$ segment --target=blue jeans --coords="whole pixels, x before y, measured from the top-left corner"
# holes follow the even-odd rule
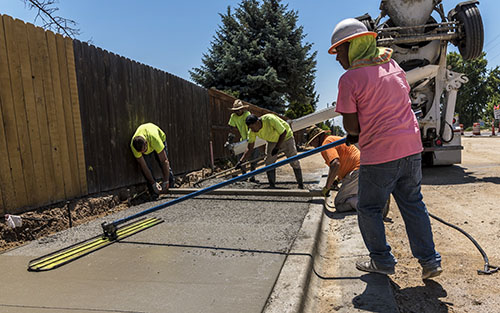
[[[433,267],[441,264],[441,257],[435,249],[429,216],[421,192],[421,186],[422,174],[420,153],[389,162],[373,165],[362,165],[360,168],[358,200],[358,223],[363,239],[372,259],[377,266],[388,268],[393,267],[397,262],[386,239],[382,213],[383,208],[392,192],[398,206],[405,224],[408,238],[413,256],[417,258],[422,267]]]

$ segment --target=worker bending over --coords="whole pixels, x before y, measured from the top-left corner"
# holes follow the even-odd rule
[[[334,200],[335,208],[337,212],[344,212],[356,209],[358,201],[358,182],[360,162],[360,151],[353,145],[348,146],[343,144],[321,152],[326,164],[329,168],[327,181],[322,191],[323,196],[328,196],[330,190],[336,188],[337,182],[341,182],[341,186]],[[342,137],[332,136],[328,136],[325,131],[315,126],[313,126],[307,129],[307,136],[308,140],[307,144],[316,148],[336,141],[342,139]]]
[[[141,168],[143,174],[148,182],[148,188],[151,194],[157,195],[161,193],[165,193],[169,188],[174,186],[175,179],[168,160],[166,141],[166,135],[159,127],[152,123],[147,123],[139,126],[133,136],[130,145],[132,151]],[[157,182],[153,175],[152,165],[151,161],[152,157],[151,152],[155,152],[155,157],[159,164],[163,174],[163,180],[161,184]]]
[[[248,127],[245,122],[246,118],[251,114],[247,109],[249,106],[244,104],[241,100],[238,99],[234,101],[232,108],[229,109],[233,111],[230,117],[228,125],[238,129],[240,136],[240,141],[247,140],[249,131]],[[257,160],[259,157],[259,153],[258,149],[254,149],[250,157],[250,170],[252,171],[256,169],[257,165]],[[241,170],[244,175],[246,172],[246,166],[242,166]],[[253,175],[249,180],[252,182],[258,182]],[[236,156],[239,161],[243,153]]]
[[[364,23],[352,18],[341,21],[335,26],[331,40],[330,54],[337,54],[336,59],[346,71],[339,79],[336,111],[342,114],[344,127],[348,134],[346,140],[347,144],[355,144],[359,138],[360,156],[358,203],[358,222],[364,242],[370,254],[370,260],[356,262],[357,270],[387,274],[393,274],[397,262],[386,239],[382,210],[392,192],[404,220],[413,256],[417,258],[422,268],[422,280],[437,276],[442,272],[440,255],[435,249],[429,216],[421,192],[421,181],[422,177],[421,160],[422,145],[419,126],[414,113],[411,108],[410,90],[405,73],[395,61],[391,59],[392,50],[376,46],[376,33],[368,31]]]
[[[297,154],[293,133],[289,124],[274,114],[266,114],[259,118],[255,115],[251,114],[246,119],[246,124],[250,129],[247,148],[237,165],[237,167],[241,165],[253,151],[255,142],[257,136],[263,140],[267,141],[265,162],[266,166],[272,164],[276,161],[280,150],[284,151],[287,158],[291,157]],[[304,188],[301,168],[298,160],[290,163],[295,175],[300,190]],[[271,188],[275,188],[276,176],[276,170],[274,169],[266,172],[268,179]]]

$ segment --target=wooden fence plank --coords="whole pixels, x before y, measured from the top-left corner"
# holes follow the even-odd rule
[[[68,78],[70,90],[70,99],[71,103],[74,134],[74,139],[76,151],[76,155],[77,171],[79,179],[79,195],[83,195],[87,194],[87,186],[85,166],[85,158],[83,146],[81,119],[76,77],[76,71],[74,57],[73,41],[69,38],[65,38],[66,53],[68,70]]]
[[[34,25],[28,25],[20,20],[16,20],[15,26],[16,32],[16,39],[19,49],[18,48],[21,66],[21,71],[23,86],[24,108],[26,112],[28,137],[29,141],[28,144],[30,148],[27,152],[30,153],[33,170],[33,177],[25,176],[25,184],[32,187],[27,190],[33,190],[33,205],[40,205],[48,202],[46,195],[46,182],[44,172],[44,165],[42,153],[41,142],[38,120],[37,110],[35,101],[34,86],[35,81],[38,81],[32,71],[31,66],[31,59],[29,47],[28,32],[28,28],[34,29]]]
[[[62,117],[65,121],[66,133],[66,143],[68,158],[65,160],[69,168],[71,189],[70,197],[75,197],[80,195],[80,182],[75,136],[72,107],[71,101],[68,72],[68,68],[64,38],[60,34],[56,34],[56,44],[59,67],[60,83],[62,95]]]
[[[97,133],[97,122],[93,114],[93,106],[95,94],[92,82],[94,81],[93,77],[95,73],[91,71],[91,53],[92,49],[87,44],[74,40],[75,63],[77,77],[81,119],[82,119],[82,129],[83,143],[85,154],[85,160],[87,184],[88,193],[94,193],[99,191],[99,183],[97,178],[98,156],[94,151],[94,147],[95,137]]]
[[[64,104],[61,77],[61,73],[58,54],[56,35],[50,32],[46,32],[47,37],[49,56],[50,61],[53,86],[54,102],[54,110],[57,129],[57,138],[54,138],[54,146],[59,152],[64,183],[65,198],[71,198],[75,193],[73,189],[73,184],[71,174],[71,170],[69,161],[68,140],[66,123],[64,111]]]
[[[41,30],[37,32],[38,40],[45,43],[41,48],[42,57],[44,61],[42,65],[43,69],[42,73],[43,77],[43,84],[44,92],[49,135],[51,159],[52,158],[54,181],[55,186],[54,195],[55,201],[66,199],[64,170],[63,170],[61,150],[60,148],[61,142],[59,131],[56,106],[55,84],[56,78],[52,78],[58,73],[54,71],[53,61],[55,62],[54,58],[51,59],[51,53],[55,53],[53,48],[49,54],[49,46],[55,46],[55,38],[53,33]]]
[[[44,186],[41,187],[42,195],[42,203],[53,203],[56,199],[56,180],[52,157],[48,119],[46,107],[46,101],[44,83],[44,64],[48,62],[47,54],[43,52],[46,47],[45,33],[43,29],[27,24],[28,38],[30,53],[30,59],[32,67],[34,95],[35,100],[36,114],[38,118],[39,140],[41,153],[37,155],[42,162],[44,181]]]
[[[19,150],[17,139],[17,129],[15,121],[14,107],[11,88],[11,82],[9,70],[9,65],[7,61],[6,39],[4,29],[4,20],[9,18],[5,16],[0,16],[0,106],[0,150],[5,152],[0,154],[0,183],[3,187],[2,194],[4,213],[8,213],[11,209],[16,207],[21,203],[20,198],[16,198],[16,192],[23,196],[26,193],[24,183],[24,181],[14,180],[12,176],[12,170],[22,170],[20,161]]]
[[[98,92],[99,96],[98,101],[96,104],[100,117],[99,121],[107,126],[99,129],[100,135],[99,142],[101,158],[100,175],[101,186],[101,191],[105,191],[110,190],[112,180],[113,181],[115,172],[113,158],[115,157],[110,145],[111,134],[109,114],[110,106],[107,95],[109,83],[109,79],[107,76],[109,72],[109,54],[100,48],[97,48],[98,51],[97,56],[97,64]]]
[[[16,197],[20,197],[20,199],[25,199],[27,203],[34,203],[35,196],[34,184],[30,184],[34,177],[34,173],[27,121],[27,116],[24,101],[22,72],[19,45],[17,36],[22,36],[21,31],[17,30],[17,23],[9,17],[4,19],[4,23],[6,38],[6,44],[9,63],[10,76],[11,80],[12,96],[14,107],[14,111],[12,117],[17,129],[17,138],[19,151],[20,153],[19,158],[22,168],[13,168],[12,174],[15,181],[19,182],[20,193],[16,193]],[[21,180],[25,187],[21,188]]]

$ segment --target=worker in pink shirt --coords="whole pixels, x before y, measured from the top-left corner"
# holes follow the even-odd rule
[[[442,272],[440,255],[435,249],[429,216],[421,192],[421,156],[422,146],[418,122],[412,110],[409,96],[410,88],[407,82],[405,73],[391,57],[393,51],[388,48],[380,48],[376,46],[376,33],[368,31],[363,23],[350,17],[338,23],[333,31],[329,53],[337,55],[336,59],[346,71],[339,80],[336,111],[342,114],[344,127],[347,132],[347,144],[353,144],[359,141],[360,155],[360,163],[358,193],[358,223],[366,246],[370,254],[370,259],[356,262],[356,266],[358,270],[383,274],[393,274],[397,262],[386,239],[382,211],[391,193],[395,199],[405,223],[412,252],[422,267],[422,278],[426,279],[437,276]]]

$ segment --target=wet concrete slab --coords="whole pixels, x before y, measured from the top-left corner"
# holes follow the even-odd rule
[[[35,273],[26,271],[29,260],[101,233],[100,225],[104,220],[111,221],[143,210],[159,203],[149,203],[66,231],[0,255],[0,266],[3,270],[0,289],[0,312],[261,312],[279,274],[282,265],[309,208],[309,199],[299,198],[208,196],[199,199],[190,200],[149,215],[162,218],[165,222],[52,271]]]

